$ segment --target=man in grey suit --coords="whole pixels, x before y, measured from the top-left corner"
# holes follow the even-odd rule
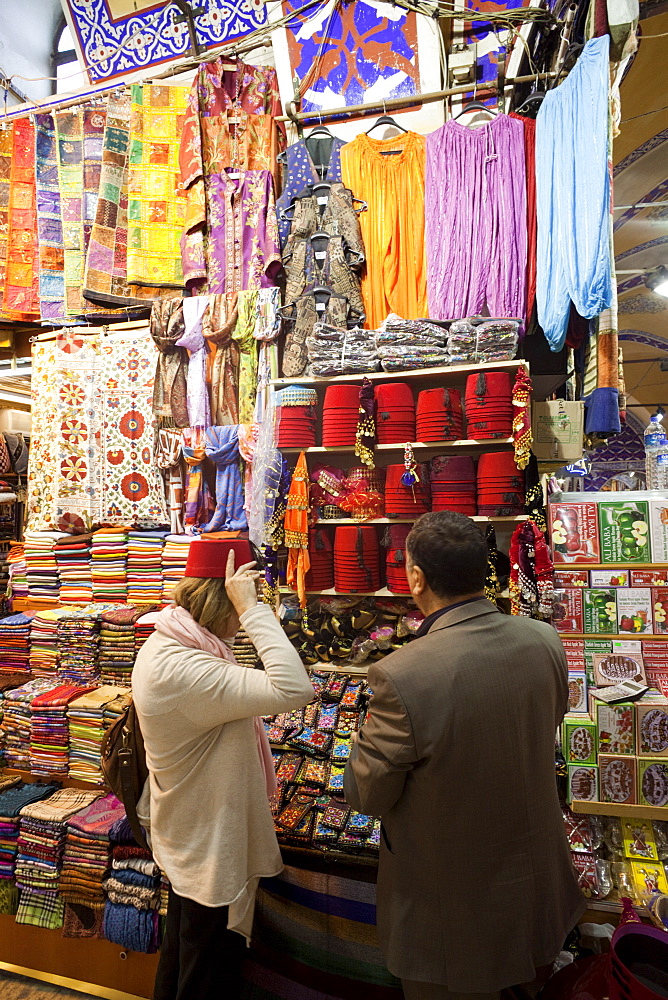
[[[423,515],[408,536],[406,569],[412,596],[426,618],[414,641],[368,669],[373,696],[367,721],[360,731],[345,773],[345,796],[354,809],[383,818],[378,882],[377,919],[380,941],[390,971],[402,980],[406,1000],[497,1000],[503,988],[534,980],[537,970],[552,964],[566,936],[586,908],[572,868],[557,794],[554,759],[555,734],[568,705],[567,665],[558,633],[549,624],[501,614],[483,594],[488,552],[483,532],[469,518],[449,511]]]

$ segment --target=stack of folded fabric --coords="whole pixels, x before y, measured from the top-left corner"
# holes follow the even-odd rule
[[[411,529],[411,525],[398,524],[389,526],[384,541],[387,547],[386,564],[386,573],[387,587],[392,593],[401,594],[410,594],[410,589],[406,575],[406,539]]]
[[[514,377],[508,372],[481,372],[469,376],[466,385],[465,407],[469,439],[479,440],[510,437],[512,432],[513,414],[512,394]]]
[[[56,676],[58,664],[58,620],[68,613],[68,609],[62,608],[55,609],[47,609],[36,613],[31,623],[30,634],[30,669],[36,676]]]
[[[278,430],[277,439],[277,448],[297,447],[302,448],[316,446],[316,425],[318,396],[315,389],[302,386],[294,385],[281,390],[276,395],[276,405],[277,409],[276,418]]]
[[[155,630],[155,623],[159,612],[155,611],[143,615],[135,622],[135,654],[137,654],[148,638],[152,635]]]
[[[61,539],[69,537],[66,533],[54,531],[33,531],[27,530],[25,534],[25,546],[26,572],[30,599],[45,604],[55,606],[60,602],[60,589],[58,569],[54,551],[56,543]]]
[[[415,518],[430,510],[430,494],[428,468],[426,463],[415,464],[415,474],[418,481],[407,486],[404,480],[412,475],[403,464],[390,465],[386,467],[385,506],[386,515],[391,518]]]
[[[415,403],[412,390],[409,384],[397,382],[377,385],[375,389],[375,395],[377,406],[376,427],[377,444],[405,443],[415,441],[416,427]]]
[[[22,613],[12,615],[0,620],[0,669],[7,672],[29,671],[30,637],[31,622],[34,616],[34,611],[26,614]]]
[[[446,329],[424,319],[406,320],[394,314],[389,314],[375,335],[375,345],[384,371],[406,371],[445,365],[449,363],[446,347]]]
[[[118,695],[104,706],[103,715],[103,724],[105,731],[111,727],[123,714],[129,706],[131,699],[131,690],[118,687]]]
[[[457,365],[465,365],[474,364],[476,357],[476,327],[469,319],[461,319],[451,323],[448,330],[447,350],[450,364]]]
[[[12,542],[7,557],[7,561],[11,592],[12,599],[18,599],[25,600],[28,596],[27,566],[25,558],[25,545],[21,542]]]
[[[306,575],[306,584],[307,590],[316,591],[334,588],[334,569],[332,540],[330,535],[331,529],[309,528],[309,546],[310,568]]]
[[[4,697],[5,693],[11,690],[22,686],[32,679],[33,675],[29,673],[20,672],[16,673],[0,673],[0,757],[2,757],[4,742],[4,732],[2,726],[2,722],[4,710]],[[2,781],[2,777],[0,777],[0,782]]]
[[[45,799],[54,793],[58,788],[57,784],[27,783],[21,782],[17,785],[0,791],[0,886],[4,885],[9,880],[13,880],[15,863],[18,850],[18,840],[20,828],[20,812],[26,805]],[[3,908],[1,912],[10,912]]]
[[[59,883],[59,891],[64,901],[70,903],[81,903],[100,910],[104,907],[104,895],[103,884],[111,864],[111,847],[109,833],[114,824],[125,817],[123,806],[116,796],[111,794],[98,798],[90,805],[70,818],[68,822],[65,845]]]
[[[66,604],[89,603],[93,596],[91,572],[91,545],[92,533],[79,535],[68,535],[58,540],[55,546],[54,552],[59,574],[60,586],[60,602]]]
[[[167,534],[162,554],[162,572],[163,582],[162,601],[167,602],[171,600],[171,593],[175,584],[184,576],[189,549],[193,536],[189,535]]]
[[[478,514],[491,517],[510,516],[518,516],[524,514],[525,494],[525,486],[524,473],[516,466],[513,451],[482,454],[479,459],[477,476]]]
[[[313,331],[306,339],[309,363],[309,374],[318,377],[334,377],[339,375],[371,372],[380,370],[380,363],[375,345],[373,332],[357,327],[344,329],[317,322],[313,327]]]
[[[16,885],[21,894],[16,923],[25,923],[52,929],[62,926],[64,904],[58,893],[58,882],[67,828],[67,820],[79,811],[87,807],[103,793],[69,788],[57,790],[45,800],[32,803],[22,807],[15,872]]]
[[[110,831],[112,846],[112,869],[110,876],[109,892],[104,911],[103,935],[107,940],[134,951],[148,953],[156,951],[159,935],[159,913],[162,903],[162,880],[151,854],[138,846],[134,840],[126,818],[114,824]],[[136,882],[128,873],[144,875],[145,883],[131,884]],[[141,889],[149,892],[137,892]]]
[[[335,533],[334,552],[334,573],[336,590],[343,593],[370,592],[378,590],[380,586],[379,544],[376,529],[372,526],[338,526]]]
[[[517,319],[503,319],[489,318],[479,323],[476,328],[476,362],[481,363],[491,363],[506,360],[512,360],[516,355],[518,343],[518,335],[521,322]]]
[[[69,680],[85,686],[91,686],[97,684],[100,678],[98,655],[100,622],[98,612],[91,610],[89,614],[80,613],[76,616],[70,614],[58,620],[58,638],[59,656],[58,677],[63,680]],[[96,605],[89,605],[90,609],[94,609]]]
[[[324,398],[322,424],[322,446],[327,447],[354,446],[359,413],[359,401],[360,385],[339,384],[327,387]]]
[[[92,535],[91,556],[91,570],[93,589],[93,599],[97,601],[109,601],[123,603],[127,598],[127,547],[128,533],[125,528],[108,527],[97,531]]]
[[[422,390],[418,395],[416,418],[416,440],[423,442],[432,441],[448,441],[459,440],[464,437],[463,424],[463,412],[460,393],[457,389],[441,388]]]
[[[105,709],[126,693],[126,689],[110,684],[106,684],[101,687],[84,693],[69,703],[67,714],[69,733],[69,778],[86,781],[96,784],[104,784],[104,779],[101,768],[101,746],[107,726],[105,722]]]
[[[118,606],[102,614],[100,626],[99,663],[101,679],[105,684],[117,684],[125,687],[130,686],[132,670],[136,653],[135,623],[143,615],[156,606],[147,605],[138,608],[133,606]]]
[[[472,516],[476,515],[476,470],[474,460],[468,456],[458,456],[454,457],[440,456],[430,462],[432,511],[449,510]]]
[[[69,762],[69,732],[67,718],[67,707],[70,702],[84,694],[87,689],[73,684],[63,684],[37,696],[31,702],[31,723],[30,772],[41,775],[67,775]]]
[[[155,530],[145,531],[130,531],[128,535],[127,580],[127,603],[144,604],[159,603],[162,599],[162,551],[167,532]]]
[[[1,728],[4,739],[4,747],[3,752],[8,766],[22,770],[30,770],[31,718],[30,704],[36,696],[52,689],[56,685],[53,679],[38,677],[19,687],[5,692],[3,700],[3,716]]]

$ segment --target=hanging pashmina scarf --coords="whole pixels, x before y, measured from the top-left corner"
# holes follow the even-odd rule
[[[64,321],[64,260],[63,241],[54,120],[51,114],[35,115],[36,135],[36,164],[35,168],[37,217],[39,248],[39,295],[41,320],[45,323],[60,323]]]
[[[170,529],[172,533],[179,534],[183,533],[184,528],[182,512],[184,499],[182,460],[182,442],[180,430],[173,428],[162,427],[157,431],[157,435],[154,455],[157,467],[162,471],[165,482],[170,519]]]
[[[206,434],[206,454],[216,467],[216,508],[212,520],[202,528],[202,532],[244,530],[248,527],[244,506],[240,473],[239,430],[237,426],[208,427]]]
[[[202,329],[203,335],[209,345],[216,348],[211,372],[211,401],[212,421],[214,425],[235,425],[239,423],[239,348],[232,338],[238,319],[238,295],[234,293],[230,295],[209,295],[209,307],[204,316]]]
[[[257,290],[239,292],[238,301],[238,319],[232,335],[239,349],[239,422],[248,423],[253,421],[255,410],[255,397],[257,381],[257,342],[254,335],[256,319],[258,296],[259,292]]]
[[[186,204],[184,194],[178,183],[178,143],[183,131],[189,89],[185,87],[136,84],[132,86],[132,112],[130,129],[127,276],[130,282],[158,287],[179,288],[184,285],[179,241],[183,230]]]
[[[187,427],[189,423],[187,404],[187,379],[188,355],[184,347],[177,346],[177,341],[186,333],[183,312],[183,301],[178,298],[159,300],[153,304],[150,322],[150,332],[158,351],[154,383],[152,409],[160,427],[165,426]]]
[[[188,422],[190,427],[202,426],[207,428],[211,423],[209,398],[206,380],[207,358],[207,345],[202,330],[202,319],[208,304],[207,296],[196,296],[183,299],[182,303],[185,331],[177,342],[177,346],[188,350],[190,355],[188,364],[187,391]]]
[[[206,456],[205,445],[205,433],[203,428],[183,428],[182,449],[187,468],[185,510],[184,520],[186,531],[194,532],[200,530],[200,525],[206,524],[210,519],[214,508],[214,504],[209,492],[208,486],[203,474],[202,464]]]
[[[305,608],[307,602],[305,578],[310,566],[310,560],[308,548],[308,523],[309,507],[308,484],[309,475],[305,455],[301,452],[293,474],[288,495],[284,522],[285,528],[285,543],[288,548],[288,559],[286,579],[287,584],[298,592],[300,607]]]
[[[3,303],[3,313],[13,320],[34,321],[39,319],[39,253],[38,249],[35,183],[35,126],[31,119],[18,119],[12,123],[12,151],[8,216],[7,259]]]

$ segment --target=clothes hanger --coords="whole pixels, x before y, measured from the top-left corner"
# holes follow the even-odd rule
[[[394,127],[401,132],[406,133],[409,131],[397,123],[392,117],[387,115],[385,102],[383,102],[383,115],[379,118],[374,123],[365,134],[368,135],[378,126],[385,125]],[[394,154],[402,152],[402,150],[382,150],[381,152],[387,155]]]
[[[495,110],[476,100],[474,100],[467,103],[461,111],[457,115],[453,116],[452,120],[455,120],[459,118],[463,115],[475,110],[488,113],[492,118],[497,117],[499,113]]]
[[[539,77],[537,72],[535,85],[536,89],[522,102],[518,108],[514,109],[516,114],[520,114],[524,113],[530,117],[535,117],[540,106],[545,96],[545,91],[538,89],[539,83]]]

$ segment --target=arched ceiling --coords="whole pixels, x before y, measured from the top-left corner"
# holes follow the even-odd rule
[[[662,206],[644,209],[633,208],[614,212],[614,244],[617,268],[623,270],[668,266],[668,3],[641,3],[640,46],[621,86],[621,134],[614,140],[614,206],[628,206],[644,202],[667,202]],[[662,402],[668,410],[668,372],[661,372],[657,358],[668,357],[668,299],[649,291],[640,274],[618,274],[619,314],[619,332],[625,360],[626,390],[632,401],[650,406]]]

